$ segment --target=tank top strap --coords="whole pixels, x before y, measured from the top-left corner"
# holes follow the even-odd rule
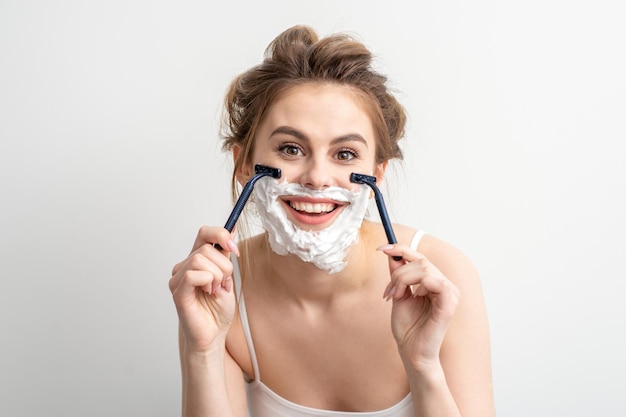
[[[242,279],[238,259],[234,256],[230,256],[233,264],[233,280],[238,296],[238,300],[239,314],[246,341],[250,355],[254,373],[253,380],[260,381],[260,377],[259,368],[249,323],[247,315],[247,311],[245,305],[245,298],[242,289]]]
[[[422,230],[418,230],[414,235],[410,243],[410,248],[416,251],[418,247],[421,240],[426,233]]]

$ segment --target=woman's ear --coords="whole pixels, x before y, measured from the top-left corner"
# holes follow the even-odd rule
[[[380,185],[383,179],[388,165],[388,161],[385,161],[381,163],[376,165],[374,172],[374,174],[377,180],[376,181],[377,185]]]
[[[241,153],[241,146],[237,145],[233,145],[232,150],[234,166],[235,166],[235,175],[239,184],[242,186],[244,186],[251,176],[252,172],[251,167],[242,160],[238,166],[238,159]]]

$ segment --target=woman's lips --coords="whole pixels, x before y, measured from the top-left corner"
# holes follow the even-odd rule
[[[326,199],[318,199],[303,197],[284,196],[280,198],[286,208],[286,212],[297,222],[309,225],[321,225],[332,221],[347,203]]]

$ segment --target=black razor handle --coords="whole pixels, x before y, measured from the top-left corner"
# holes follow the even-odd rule
[[[396,244],[397,240],[391,224],[382,194],[376,184],[376,177],[364,174],[352,173],[350,177],[350,182],[357,183],[366,184],[374,191],[376,203],[379,213],[387,238],[389,244]],[[403,260],[401,256],[393,256],[392,258],[397,261]]]

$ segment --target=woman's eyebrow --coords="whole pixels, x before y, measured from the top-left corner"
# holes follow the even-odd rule
[[[274,129],[270,135],[270,137],[271,137],[278,134],[283,134],[296,137],[296,138],[304,141],[308,141],[308,138],[301,132],[293,128],[286,126],[280,126],[275,129]]]
[[[349,134],[346,134],[334,139],[331,141],[331,145],[335,145],[347,142],[351,142],[356,141],[362,143],[367,149],[368,145],[368,144],[366,140],[359,134],[353,133]]]
[[[308,142],[310,141],[308,137],[304,134],[296,129],[286,126],[280,126],[273,130],[270,136],[271,137],[277,134],[283,134],[291,136],[303,141]],[[331,141],[331,145],[335,145],[347,142],[357,141],[368,147],[368,143],[360,134],[354,133],[343,135],[336,138]]]

